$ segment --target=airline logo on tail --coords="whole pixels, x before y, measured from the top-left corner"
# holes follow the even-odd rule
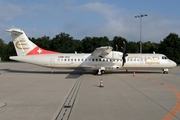
[[[26,40],[18,40],[20,41],[16,41],[15,46],[17,49],[29,49],[29,47],[28,47],[26,42],[24,41]]]
[[[19,29],[10,29],[5,31],[10,32],[12,37],[15,48],[18,56],[31,55],[47,54],[57,54],[58,52],[51,51],[47,50],[45,50],[39,47],[29,40],[25,33],[23,33],[25,32]]]

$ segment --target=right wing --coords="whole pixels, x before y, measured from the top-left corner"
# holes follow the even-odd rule
[[[100,57],[104,58],[106,56],[111,52],[113,48],[110,46],[106,46],[104,47],[100,47],[95,49],[92,53],[93,56]]]

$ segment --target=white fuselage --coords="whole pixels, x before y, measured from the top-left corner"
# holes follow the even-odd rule
[[[97,74],[100,75],[106,71],[107,70],[126,69],[161,69],[165,72],[168,72],[168,68],[171,68],[176,66],[175,62],[167,58],[165,55],[161,54],[128,54],[128,56],[127,56],[125,47],[123,47],[123,53],[121,52],[116,51],[112,51],[113,48],[110,46],[102,46],[97,48],[90,54],[65,54],[43,49],[38,46],[29,40],[24,31],[19,29],[13,28],[11,29],[5,30],[11,34],[14,45],[17,55],[18,56],[11,56],[10,59],[18,61],[25,62],[42,66],[51,68],[64,69],[64,68],[69,69],[79,69],[92,70],[96,70]]]
[[[51,68],[55,68],[59,69],[63,68],[70,69],[77,69],[94,70],[98,70],[103,67],[106,70],[125,69],[129,69],[127,70],[134,69],[145,69],[143,70],[149,69],[147,70],[154,69],[166,69],[171,68],[176,66],[175,62],[167,58],[165,55],[161,54],[129,54],[126,58],[126,62],[122,68],[122,53],[120,52],[115,51],[111,51],[111,53],[104,58],[98,57],[91,54],[66,54],[62,53],[58,54],[35,55],[19,56],[11,56],[10,59],[29,63],[38,65]]]

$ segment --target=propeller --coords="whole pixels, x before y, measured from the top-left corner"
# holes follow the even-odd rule
[[[125,57],[129,55],[127,54],[126,49],[126,43],[123,41],[124,46],[122,47],[121,47],[123,51],[122,61],[123,59],[122,63],[122,67],[123,69],[125,62],[126,64],[126,60]]]
[[[118,45],[116,43],[116,51],[118,51]]]

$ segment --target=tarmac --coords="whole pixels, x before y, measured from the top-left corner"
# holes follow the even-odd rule
[[[0,62],[0,120],[180,120],[180,65],[174,68],[169,70],[169,74],[162,74],[162,71],[157,70],[153,71],[119,71],[107,72],[101,76],[94,75],[94,73],[81,70],[55,70],[25,63],[13,62]],[[101,79],[104,87],[99,87],[100,83]]]

